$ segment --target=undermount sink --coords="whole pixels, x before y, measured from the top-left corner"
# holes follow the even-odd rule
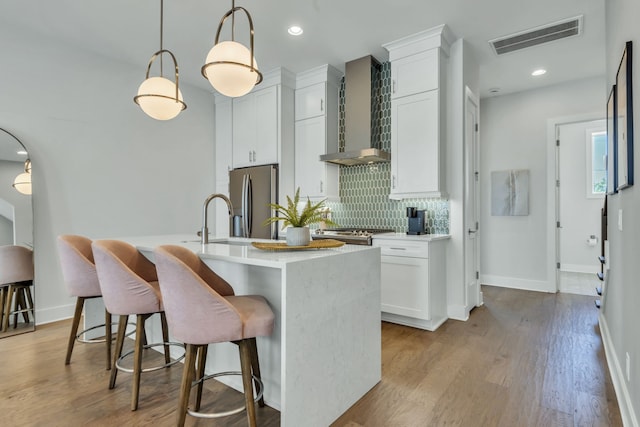
[[[223,239],[216,240],[214,239],[205,244],[206,245],[219,244],[223,245],[242,246],[247,246],[252,245],[250,241],[239,240]],[[198,239],[196,240],[184,240],[180,242],[183,243],[189,243],[198,242],[199,244],[200,240]]]
[[[252,244],[250,243],[252,242],[248,241],[230,240],[224,239],[226,240],[217,240],[209,241],[208,245],[209,244],[220,244],[238,246],[248,246]]]

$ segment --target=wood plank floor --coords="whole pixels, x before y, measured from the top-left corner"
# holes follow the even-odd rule
[[[382,324],[383,380],[332,425],[348,427],[369,426],[415,427],[430,426],[622,426],[615,395],[607,369],[592,297],[563,294],[545,294],[483,286],[485,305],[474,310],[468,322],[448,321],[434,333],[387,323]],[[131,375],[120,372],[115,390],[107,390],[109,372],[103,369],[103,345],[76,344],[71,365],[65,367],[64,358],[69,321],[39,327],[36,332],[0,340],[0,426],[64,426],[79,425],[112,426],[175,426],[175,410],[182,366],[142,375],[139,411],[130,412]],[[217,399],[219,405],[242,405],[242,395],[210,380],[205,403]],[[197,420],[187,417],[187,426],[246,426],[244,413],[219,420]],[[262,426],[279,426],[279,412],[267,407],[258,409],[258,423]],[[321,397],[309,396],[321,404]]]

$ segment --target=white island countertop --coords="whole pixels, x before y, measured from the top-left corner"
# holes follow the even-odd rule
[[[190,249],[218,274],[230,283],[237,295],[263,295],[275,314],[275,327],[272,336],[256,338],[257,343],[266,404],[280,410],[280,426],[285,427],[327,427],[381,380],[381,325],[380,299],[381,251],[379,247],[348,245],[336,248],[297,250],[263,250],[253,247],[250,239],[232,238],[209,239],[210,243],[203,246],[195,234],[167,235],[117,238],[132,244],[153,262],[153,250],[158,246],[172,244]],[[239,370],[238,348],[229,342],[209,345],[206,373]],[[154,342],[161,341],[161,328],[157,319],[149,319],[146,335]],[[104,315],[103,307],[87,307],[85,317],[97,322]],[[238,376],[222,381],[240,391],[242,386]]]
[[[202,245],[198,237],[192,234],[175,234],[171,235],[129,237],[117,238],[131,244],[142,251],[152,251],[157,246],[169,244],[178,245],[189,249],[198,254],[202,259],[223,260],[241,264],[275,268],[282,268],[290,263],[305,261],[316,258],[337,257],[349,253],[371,250],[371,246],[345,245],[337,248],[298,250],[264,250],[253,247],[250,242],[264,242],[285,243],[282,240],[278,241],[258,239],[252,239],[233,237],[210,237],[208,244]]]

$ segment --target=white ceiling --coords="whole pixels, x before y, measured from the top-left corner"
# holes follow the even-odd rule
[[[605,74],[604,0],[538,0],[526,2],[503,0],[238,0],[235,5],[245,7],[253,18],[255,30],[255,57],[262,72],[281,66],[298,73],[326,62],[344,71],[344,62],[370,54],[382,61],[388,59],[383,44],[444,23],[448,25],[456,37],[466,39],[480,66],[480,97],[490,96],[488,89],[498,87],[503,94]],[[80,49],[96,50],[105,56],[140,67],[141,82],[151,55],[159,49],[160,0],[1,0],[0,5],[0,21]],[[220,19],[231,6],[231,0],[164,0],[164,47],[174,53],[178,61],[181,79],[210,91],[214,91],[199,71],[213,42]],[[490,47],[489,40],[578,15],[584,15],[584,30],[583,35],[496,57]],[[248,43],[246,19],[238,14],[236,28],[236,40]],[[286,30],[292,23],[304,27],[304,34],[296,38],[288,35]],[[544,66],[549,73],[535,79],[530,76],[531,70]]]

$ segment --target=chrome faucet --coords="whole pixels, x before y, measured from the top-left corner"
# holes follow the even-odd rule
[[[203,210],[203,226],[201,232],[201,242],[203,245],[209,243],[208,240],[207,214],[208,208],[209,203],[215,198],[219,198],[225,201],[227,205],[229,213],[229,218],[231,219],[233,215],[233,207],[231,202],[229,198],[223,194],[218,193],[212,194],[207,197],[204,203]],[[231,229],[230,234],[231,236]]]

